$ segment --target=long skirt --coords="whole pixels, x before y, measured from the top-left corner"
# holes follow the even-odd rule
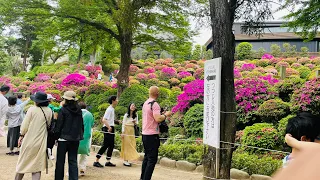
[[[122,158],[127,161],[137,160],[140,157],[136,149],[136,140],[134,135],[135,135],[134,131],[134,127],[132,126],[126,125],[125,128],[124,134],[125,134],[124,138],[122,140],[121,152],[120,154],[121,158]],[[130,136],[127,136],[128,135]]]
[[[7,142],[7,147],[11,149],[9,150],[13,151],[14,148],[17,147],[18,147],[18,142],[20,134],[20,126],[16,126],[18,127],[11,127],[13,128],[9,127],[8,129]]]

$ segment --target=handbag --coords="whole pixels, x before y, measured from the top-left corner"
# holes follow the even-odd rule
[[[49,126],[47,118],[42,108],[40,107],[44,115],[46,121],[46,125],[48,134],[47,139],[47,148],[51,148],[50,149],[54,146],[55,142],[55,134],[54,130],[55,132],[56,122],[57,122],[54,118],[53,114],[52,113],[52,117],[50,125]]]
[[[138,138],[140,135],[140,133],[138,125],[135,124],[134,127],[135,138]]]

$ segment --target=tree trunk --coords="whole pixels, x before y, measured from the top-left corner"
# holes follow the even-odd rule
[[[46,50],[43,50],[43,52],[41,60],[41,66],[45,65],[44,64],[44,57],[45,59]]]
[[[80,47],[78,56],[77,63],[79,63],[82,57],[82,51],[83,53],[82,44],[83,40],[81,36],[80,39],[79,47]]]
[[[131,61],[132,42],[132,33],[123,33],[120,38],[121,59],[120,69],[118,75],[116,76],[117,80],[118,88],[118,99],[127,86],[128,88],[129,82],[129,70],[132,60]]]
[[[93,51],[91,55],[90,56],[90,61],[92,65],[94,65],[96,61],[96,46],[95,46]]]
[[[210,5],[211,17],[213,45],[214,58],[221,57],[222,59],[221,90],[221,112],[235,112],[236,110],[234,86],[234,75],[233,71],[234,65],[234,52],[235,42],[232,27],[234,19],[234,9],[230,8],[227,0],[210,0]],[[221,130],[220,135],[220,140],[226,142],[234,142],[236,127],[236,113],[221,113],[220,126]],[[230,173],[232,154],[233,150],[229,144],[221,143],[220,156],[219,173],[218,178],[225,179],[230,179]],[[212,147],[208,147],[205,151],[204,160],[204,175],[208,177],[216,178],[216,149]]]
[[[25,49],[24,50],[23,65],[23,71],[26,71],[27,69],[27,58],[29,46],[30,41],[29,43],[30,40],[29,35],[26,37]]]

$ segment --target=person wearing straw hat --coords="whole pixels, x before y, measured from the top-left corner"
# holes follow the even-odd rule
[[[69,180],[78,180],[78,161],[77,163],[78,149],[80,140],[83,140],[84,130],[84,126],[82,113],[81,109],[77,103],[78,98],[76,97],[76,93],[73,91],[66,91],[62,97],[65,102],[63,106],[59,112],[58,117],[56,128],[55,127],[56,138],[58,141],[57,157],[55,173],[55,180],[64,180],[64,168],[66,153],[68,153]]]
[[[20,137],[18,143],[19,147],[21,144],[20,152],[17,164],[15,180],[19,180],[23,179],[25,173],[32,173],[32,180],[39,180],[41,177],[41,171],[42,171],[53,166],[51,160],[47,158],[47,152],[46,154],[47,146],[47,124],[51,123],[52,116],[52,112],[50,108],[48,108],[49,101],[47,99],[47,94],[38,91],[35,95],[31,95],[31,100],[35,102],[35,106],[30,107],[22,123],[20,131]]]

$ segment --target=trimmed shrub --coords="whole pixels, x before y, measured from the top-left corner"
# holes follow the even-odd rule
[[[93,84],[92,84],[89,86],[87,91],[86,92],[87,95],[94,94],[101,94],[105,92],[111,88],[109,87],[105,84],[103,83],[95,83]]]
[[[300,75],[300,78],[304,79],[308,79],[306,78],[310,75],[311,71],[308,67],[302,66],[297,69]]]
[[[166,81],[159,81],[157,85],[159,86],[157,87],[170,88],[170,84]]]
[[[157,79],[149,79],[146,83],[146,87],[149,88],[149,87],[157,85],[159,82],[159,80]]]
[[[261,154],[266,152],[258,149],[248,148],[245,146],[252,146],[261,148],[272,149],[279,149],[278,145],[280,144],[278,143],[279,135],[277,129],[275,129],[273,125],[268,123],[257,123],[251,126],[248,126],[244,129],[243,134],[241,141],[244,146],[240,147],[240,149],[243,149],[251,153],[257,153]]]
[[[189,137],[203,137],[203,113],[204,105],[202,104],[196,104],[188,110],[183,119],[184,125],[186,131],[186,135]]]
[[[286,68],[286,77],[294,76],[299,75],[299,71],[296,70],[291,68]]]
[[[320,78],[319,78],[308,81],[302,86],[302,88],[295,90],[293,95],[292,102],[292,106],[291,110],[294,112],[299,111],[309,111],[316,115],[320,114],[319,110],[320,108],[320,93],[319,89],[320,83]]]
[[[284,143],[285,141],[286,129],[287,123],[288,125],[288,120],[296,116],[294,115],[288,115],[287,117],[283,118],[279,121],[278,127],[277,129],[279,133],[279,142],[280,142]]]
[[[233,153],[232,162],[232,167],[238,169],[243,169],[250,174],[258,174],[270,176],[278,170],[282,165],[282,161],[280,160],[274,159],[271,157],[261,157],[256,155],[243,152],[237,150]]]
[[[170,97],[171,93],[171,91],[169,89],[161,87],[159,87],[159,96],[157,100],[158,103],[160,104],[164,101]]]
[[[301,51],[300,55],[303,57],[307,57],[308,55],[309,50],[308,47],[301,47],[300,51]]]
[[[179,127],[170,127],[169,130],[169,136],[172,138],[178,135],[184,135],[185,134],[184,129],[185,128]]]
[[[298,77],[289,77],[291,78],[287,78],[284,80],[279,82],[276,86],[277,89],[279,93],[279,97],[285,102],[289,102],[291,101],[291,97],[293,93],[294,90],[301,88],[301,87],[305,82],[306,81]]]
[[[272,99],[277,95],[276,91],[273,89],[268,87],[268,82],[260,79],[252,78],[244,78],[246,79],[241,79],[235,80],[235,92],[236,96],[235,98],[237,105],[237,121],[240,125],[244,125],[248,123],[250,124],[256,120],[256,112],[261,104],[267,100]]]
[[[239,60],[249,59],[251,56],[252,46],[253,48],[252,44],[251,44],[247,42],[243,42],[239,44],[236,48],[236,54]]]
[[[280,46],[276,44],[272,44],[270,48],[271,48],[271,53],[274,57],[278,57],[281,56],[281,47]]]
[[[171,86],[176,86],[180,84],[180,81],[176,78],[171,78],[169,81]]]
[[[302,57],[304,58],[300,58],[298,61],[298,63],[302,64],[302,65],[311,63],[311,59],[310,59],[306,57]]]
[[[126,107],[131,103],[135,103],[135,104],[138,110],[142,108],[142,104],[148,99],[148,95],[149,93],[147,88],[143,86],[139,85],[132,85],[124,90],[119,99],[119,106],[123,106]]]
[[[279,122],[278,121],[284,117],[289,114],[290,110],[290,104],[282,101],[281,99],[272,99],[267,101],[266,101],[261,105],[260,105],[258,110],[257,113],[260,117],[262,121],[262,122],[266,122],[275,124]]]
[[[192,76],[189,76],[184,78],[180,81],[183,83],[188,83],[193,81],[196,79]]]
[[[266,67],[270,65],[271,65],[271,64],[269,60],[270,59],[262,59],[258,61],[257,60],[256,65],[262,67]]]

